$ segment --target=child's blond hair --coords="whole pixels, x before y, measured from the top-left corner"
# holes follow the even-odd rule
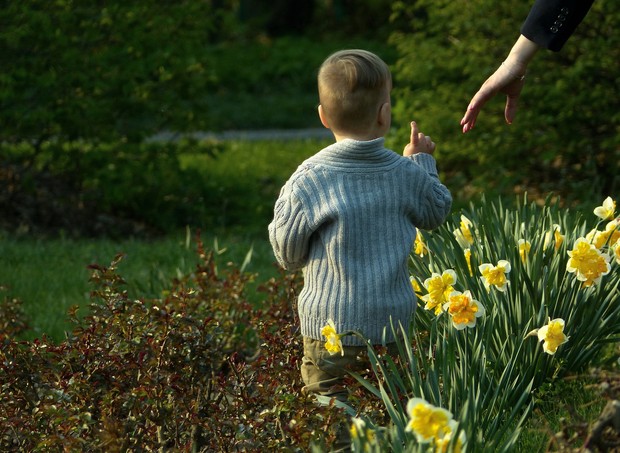
[[[343,132],[362,132],[375,121],[381,105],[389,100],[389,93],[392,81],[391,74],[387,64],[376,55],[369,51],[356,49],[338,51],[327,58],[321,66],[318,75],[319,101],[332,129]]]

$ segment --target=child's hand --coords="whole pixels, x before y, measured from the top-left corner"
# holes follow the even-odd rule
[[[414,154],[420,153],[433,154],[436,146],[429,136],[424,135],[423,133],[419,132],[416,122],[412,120],[411,125],[411,132],[410,143],[407,144],[403,152],[403,156],[410,156]]]

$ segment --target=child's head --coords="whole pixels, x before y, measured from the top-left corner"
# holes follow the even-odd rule
[[[392,80],[390,71],[386,63],[373,53],[364,50],[355,49],[338,51],[327,58],[321,66],[318,75],[319,96],[322,112],[333,131],[348,134],[363,134],[376,125],[378,118],[383,118],[383,122],[387,121],[387,128],[389,128],[390,114],[390,93],[392,86]]]

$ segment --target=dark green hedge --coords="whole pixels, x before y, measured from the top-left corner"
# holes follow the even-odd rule
[[[94,140],[112,141],[121,137],[135,142],[162,130],[186,131],[215,130],[226,128],[314,126],[316,99],[315,72],[327,53],[336,50],[329,44],[318,44],[327,36],[345,36],[348,43],[386,24],[390,13],[388,0],[372,0],[351,9],[348,1],[327,2],[314,0],[298,4],[283,0],[268,2],[222,0],[161,2],[156,0],[92,2],[26,0],[17,2],[4,2],[0,14],[0,140],[14,142],[24,140],[43,141],[52,137],[61,140]],[[274,41],[272,34],[295,33],[300,41],[279,38]],[[370,33],[372,40],[384,42],[387,35],[385,28],[381,35]],[[298,19],[292,24],[291,15]],[[303,30],[305,39],[298,36]]]
[[[204,95],[213,84],[214,74],[204,53],[205,47],[221,39],[235,28],[229,24],[233,13],[229,7],[214,8],[212,2],[184,0],[175,2],[141,1],[81,2],[28,0],[16,2],[4,2],[1,9],[0,60],[0,136],[3,140],[18,141],[23,139],[42,140],[53,137],[69,140],[118,137],[138,138],[164,128],[179,130],[202,128],[200,112],[206,109]]]
[[[158,233],[187,225],[218,225],[221,213],[219,181],[209,181],[208,173],[191,166],[183,167],[180,156],[210,161],[223,149],[223,145],[216,143],[187,141],[163,143],[136,143],[120,142],[97,144],[80,141],[69,142],[47,141],[37,147],[23,142],[18,145],[0,144],[0,153],[3,157],[0,178],[3,189],[0,193],[0,210],[3,214],[0,228],[11,231],[38,232],[63,232],[74,235],[107,235],[111,236]]]

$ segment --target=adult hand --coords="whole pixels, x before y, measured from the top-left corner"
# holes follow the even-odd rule
[[[419,132],[417,124],[414,120],[411,123],[411,130],[410,141],[405,147],[403,151],[403,156],[407,157],[415,154],[420,153],[433,154],[436,144],[432,141],[430,136],[426,136],[421,132]]]
[[[507,124],[512,124],[516,113],[520,94],[524,85],[524,79],[527,66],[538,50],[538,45],[524,36],[520,35],[510,52],[507,58],[483,84],[471,100],[463,118],[460,123],[464,134],[469,131],[475,126],[477,117],[484,104],[497,94],[502,93],[506,95],[505,117]]]
[[[461,124],[463,133],[470,131],[475,125],[477,117],[484,104],[492,98],[498,93],[506,94],[505,119],[508,124],[512,124],[516,113],[520,94],[524,85],[524,71],[520,75],[506,64],[502,64],[483,84],[479,90],[474,96],[470,102],[466,112],[460,123]]]

